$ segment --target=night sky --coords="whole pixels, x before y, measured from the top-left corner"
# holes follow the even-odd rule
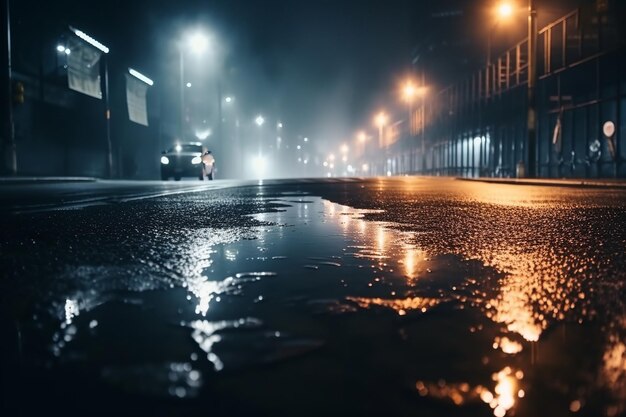
[[[272,120],[282,119],[291,135],[307,135],[325,141],[336,141],[353,134],[358,127],[371,127],[371,114],[381,108],[398,106],[397,88],[402,79],[424,70],[427,81],[436,90],[453,80],[478,68],[484,61],[491,1],[465,0],[418,1],[400,0],[376,1],[260,1],[240,0],[218,1],[123,1],[97,2],[67,0],[48,2],[26,0],[15,6],[28,20],[40,19],[60,28],[65,24],[71,24],[88,32],[111,48],[111,59],[138,69],[154,78],[168,103],[168,94],[176,97],[178,84],[176,41],[186,29],[203,28],[210,32],[214,43],[212,62],[188,62],[189,78],[206,81],[197,100],[213,96],[218,74],[224,94],[232,94],[237,98],[239,117],[246,120],[261,112]],[[524,37],[526,21],[522,12],[519,17],[504,30],[496,27],[494,53]],[[572,9],[578,2],[574,0],[539,0],[540,24],[557,17]],[[175,106],[168,110],[164,108],[175,119]]]

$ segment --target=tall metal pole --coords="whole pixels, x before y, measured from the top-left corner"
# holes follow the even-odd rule
[[[489,97],[490,91],[490,76],[492,60],[491,55],[492,43],[493,29],[495,26],[489,31],[488,35],[487,50],[487,58],[486,75],[485,86],[486,96]]]
[[[183,50],[181,45],[179,48],[179,64],[180,86],[180,123],[179,140],[183,141],[184,133],[185,120],[184,97],[184,63]]]
[[[412,172],[413,170],[411,153],[413,148],[413,134],[414,130],[412,124],[413,126],[413,97],[409,97],[409,102],[408,127],[408,139],[406,142],[406,146],[404,146],[403,153],[405,156],[407,151],[409,154],[408,163],[408,167],[405,167],[405,172]]]
[[[421,94],[421,114],[420,121],[421,143],[422,165],[421,169],[422,175],[425,174],[426,168],[425,140],[425,101],[424,94]],[[422,88],[426,87],[425,86],[425,77],[424,70],[422,70],[421,79]]]
[[[535,0],[529,0],[528,7],[528,96],[527,133],[527,158],[528,168],[527,177],[534,178],[537,174],[536,160],[537,158],[537,123],[536,100],[537,66],[536,52],[537,34],[537,14]]]
[[[16,154],[15,133],[13,115],[12,68],[11,53],[11,38],[10,15],[10,0],[6,0],[6,6],[5,10],[6,14],[6,45],[7,49],[6,54],[6,65],[4,73],[6,94],[4,98],[5,116],[3,121],[2,137],[3,135],[2,146],[2,173],[13,175],[17,174],[17,161]]]
[[[111,134],[111,118],[110,105],[109,88],[108,65],[108,61],[105,54],[104,58],[104,67],[105,101],[106,134],[107,142],[107,177],[112,179],[113,175],[113,156]]]
[[[217,154],[219,155],[218,158],[222,158],[222,162],[227,160],[225,153],[224,139],[222,122],[223,120],[222,95],[222,90],[221,81],[218,74],[216,86],[217,98],[217,113],[216,136],[216,142],[215,140]],[[223,177],[225,172],[222,172],[222,179]],[[225,167],[228,165],[227,164],[221,165]]]

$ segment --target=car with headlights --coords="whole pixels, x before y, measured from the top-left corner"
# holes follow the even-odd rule
[[[202,144],[195,142],[180,144],[180,142],[171,148],[163,152],[160,159],[161,171],[161,179],[165,181],[172,177],[177,181],[184,177],[194,177],[204,180],[204,173],[202,159]]]

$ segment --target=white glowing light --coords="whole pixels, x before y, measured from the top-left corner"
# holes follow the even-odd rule
[[[109,48],[104,45],[88,35],[80,30],[74,28],[70,26],[70,30],[77,36],[91,45],[95,47],[106,54],[110,53],[109,52]]]
[[[178,143],[175,147],[176,152],[181,152],[182,150],[182,146],[179,144]]]
[[[166,165],[169,164],[169,160],[166,156],[162,156],[160,160],[162,164]]]
[[[255,122],[258,126],[262,126],[264,124],[265,120],[261,115],[258,115],[255,120]]]
[[[226,97],[225,98],[225,102],[228,103],[232,102],[232,97],[228,96]]]
[[[190,88],[192,86],[191,82],[187,82],[186,85],[187,88]]]
[[[189,41],[189,45],[193,53],[197,55],[201,54],[207,49],[209,44],[209,40],[207,36],[202,33],[198,32],[190,36]]]
[[[200,156],[194,156],[196,157],[192,158],[191,163],[195,165],[200,164],[202,161]]]
[[[308,142],[309,138],[308,140],[308,137],[305,137],[303,140],[304,142]]]
[[[283,128],[283,123],[279,122],[278,122],[277,126],[279,129]]]
[[[301,148],[301,146],[299,145],[297,145],[297,149],[300,150]]]
[[[267,161],[265,157],[260,154],[253,158],[253,168],[259,179],[263,179],[262,178],[265,173],[265,172],[267,165]]]
[[[79,315],[80,311],[79,306],[77,300],[67,299],[66,298],[65,307],[65,321],[68,325],[72,322],[73,318]]]
[[[56,50],[59,52],[64,52],[66,48],[65,47],[64,45],[59,45],[61,44],[57,45]]]
[[[211,136],[212,133],[211,129],[207,129],[203,130],[196,130],[195,133],[196,138],[200,140],[204,140],[210,136]]]
[[[129,73],[138,79],[151,86],[154,84],[153,80],[152,80],[146,76],[135,70],[131,68],[129,68]]]

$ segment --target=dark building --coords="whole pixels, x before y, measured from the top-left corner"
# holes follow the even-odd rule
[[[475,43],[486,45],[487,29],[472,30],[463,21],[482,22],[477,16],[468,17],[461,1],[452,2],[452,6],[430,14],[427,23],[418,26],[419,31],[438,34],[436,38],[425,36],[417,45],[413,61],[417,73],[426,73],[426,84],[432,87],[422,106],[416,106],[414,116],[418,129],[412,132],[404,131],[386,152],[391,173],[417,173],[437,175],[485,176],[513,177],[522,173],[529,163],[527,127],[528,103],[528,42],[523,30],[515,42],[504,46],[503,41],[493,42],[491,65],[486,66],[486,48],[475,47]],[[598,0],[578,2],[578,6],[566,11],[571,2],[538,2],[537,78],[536,97],[538,133],[536,159],[537,175],[543,177],[626,177],[625,159],[626,155],[626,38],[623,27],[626,22],[626,4],[620,1]],[[429,29],[435,26],[448,29],[436,32]],[[524,14],[519,18],[523,23],[527,22]]]
[[[69,24],[80,26],[81,22],[68,21],[65,8],[38,2],[26,1],[20,2],[10,1],[11,31],[12,87],[14,91],[23,90],[22,97],[12,99],[14,134],[17,159],[17,174],[22,175],[62,175],[108,177],[108,149],[105,100],[91,97],[68,89],[67,66],[68,55],[57,48],[76,35],[69,31]],[[113,171],[113,177],[157,178],[158,166],[153,155],[161,148],[158,112],[159,108],[158,94],[154,89],[148,93],[149,123],[148,128],[129,121],[126,103],[125,75],[133,64],[118,54],[111,53],[101,59],[100,68],[104,91],[104,60],[107,60],[111,115],[110,119]],[[3,129],[3,142],[6,143],[7,129]],[[107,43],[106,39],[99,38],[103,43]]]

